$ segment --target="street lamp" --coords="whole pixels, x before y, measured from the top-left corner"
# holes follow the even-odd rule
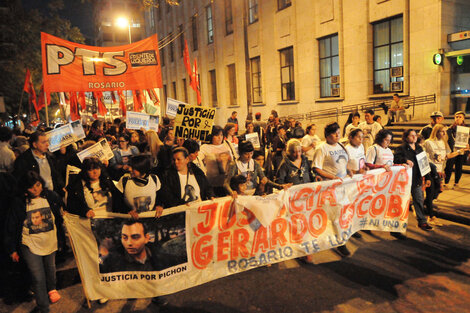
[[[129,43],[130,44],[132,43],[131,36],[131,26],[130,22],[127,18],[123,17],[119,17],[118,19],[117,17],[116,24],[117,26],[124,29],[124,28],[128,27]]]

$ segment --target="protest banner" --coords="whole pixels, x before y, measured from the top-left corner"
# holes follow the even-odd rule
[[[72,133],[74,137],[74,140],[77,141],[85,138],[86,137],[82,124],[80,120],[76,120],[76,121],[70,123],[72,129]]]
[[[461,126],[457,126],[455,141],[455,145],[454,146],[458,148],[466,148],[469,142],[469,132],[470,128],[469,127]]]
[[[176,292],[226,276],[269,264],[276,263],[344,245],[355,232],[363,229],[399,232],[407,231],[412,169],[396,166],[387,172],[383,169],[373,170],[364,175],[356,175],[343,181],[338,180],[312,183],[293,186],[285,191],[265,197],[253,196],[238,196],[236,200],[228,197],[165,209],[161,218],[155,220],[153,211],[139,214],[138,224],[129,221],[130,215],[102,212],[97,214],[92,221],[68,214],[64,218],[71,238],[86,294],[93,300],[101,298],[115,299],[152,297]],[[143,234],[145,247],[128,246],[127,239],[130,228]],[[137,252],[146,250],[147,261],[139,265],[132,261],[142,255]]]
[[[255,133],[245,134],[245,136],[246,140],[251,142],[252,143],[254,148],[257,149],[261,148],[260,147],[260,144],[259,137],[257,132],[253,132]]]
[[[158,131],[159,116],[147,115],[149,114],[138,112],[134,112],[128,111],[126,117],[126,128],[129,129],[134,129],[139,130],[143,128],[147,130],[152,129],[150,130]]]
[[[73,135],[73,130],[70,124],[67,124],[47,132],[46,131],[46,135],[49,141],[49,150],[50,152],[54,152],[58,150],[63,146],[67,146],[75,142],[75,138]]]
[[[132,44],[113,47],[96,47],[71,42],[42,32],[41,39],[44,91],[46,93],[68,91],[99,91],[130,90],[139,90],[155,88],[162,88],[162,83],[157,34]]]
[[[189,139],[193,138],[205,142],[207,141],[207,137],[211,132],[216,110],[208,107],[197,106],[185,104],[180,104],[175,118],[175,136],[177,137]]]
[[[77,153],[77,155],[82,163],[84,159],[88,157],[96,157],[102,161],[105,160],[109,160],[114,157],[114,155],[106,139],[101,139],[100,141],[88,148]]]
[[[175,118],[175,117],[177,113],[179,104],[187,105],[189,105],[185,103],[171,98],[167,98],[167,106],[166,115],[171,118]]]
[[[427,155],[425,151],[422,151],[422,152],[416,155],[416,157],[418,164],[419,169],[422,176],[424,176],[431,172],[431,167],[430,169],[429,161]]]

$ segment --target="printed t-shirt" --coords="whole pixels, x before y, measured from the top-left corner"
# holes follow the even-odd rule
[[[347,175],[347,166],[349,159],[349,157],[345,149],[338,143],[334,145],[331,145],[325,142],[316,149],[314,157],[313,166],[317,168],[321,169],[337,177],[342,178]]]
[[[32,199],[30,203],[26,205],[26,218],[23,224],[22,237],[22,244],[26,245],[33,254],[42,256],[49,255],[57,250],[57,244],[56,229],[53,215],[48,202],[45,198],[40,197]]]
[[[451,153],[450,149],[443,140],[426,140],[424,146],[426,152],[428,156],[428,158],[436,167],[437,172],[443,172],[447,154]]]
[[[200,188],[194,175],[192,174],[186,175],[188,174],[181,174],[178,172],[179,179],[180,181],[181,193],[181,197],[185,203],[194,201],[199,200],[201,199],[200,192]]]
[[[232,159],[232,154],[230,148],[225,142],[219,145],[207,144],[202,145],[199,153],[206,167],[206,174],[208,181],[210,185],[218,187],[223,186],[225,175],[228,169],[229,164]]]
[[[374,164],[379,165],[387,165],[392,166],[394,161],[394,156],[390,148],[384,148],[378,144],[374,144],[374,145],[368,148],[366,158],[366,163]]]
[[[137,211],[137,213],[140,213],[148,211],[153,211],[154,209],[157,191],[161,188],[161,183],[157,176],[153,176],[156,178],[156,184],[152,177],[148,175],[148,180],[146,185],[142,186],[137,185],[131,177],[124,175],[120,180],[116,187],[124,194],[125,201],[132,209]],[[124,191],[123,190],[123,179],[128,179]]]
[[[349,144],[345,147],[349,155],[348,169],[352,170],[353,171],[358,171],[363,168],[365,167],[365,154],[363,145],[361,143],[359,146],[355,147],[350,144]]]
[[[107,212],[105,211],[111,212],[112,202],[111,195],[102,191],[100,186],[99,181],[90,184],[91,190],[86,186],[84,181],[82,181],[85,199],[88,207],[96,212],[99,211]]]

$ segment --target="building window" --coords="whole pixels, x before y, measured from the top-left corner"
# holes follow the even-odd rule
[[[207,36],[208,44],[214,43],[213,42],[214,37],[213,39],[214,34],[213,27],[212,9],[211,5],[210,5],[206,7],[207,31]]]
[[[290,6],[291,6],[291,0],[277,0],[278,4],[278,10],[281,10],[286,8]]]
[[[281,50],[279,50],[280,54],[280,59],[281,81],[281,97],[282,101],[295,100],[295,89],[294,70],[294,66],[293,47],[289,47]]]
[[[187,86],[187,82],[186,78],[183,78],[182,81],[183,85],[184,101],[184,102],[188,103],[188,95]]]
[[[248,0],[248,12],[249,24],[251,24],[257,21],[258,21],[258,0]]]
[[[226,31],[226,35],[232,34],[233,32],[233,24],[232,5],[232,1],[230,0],[225,0],[225,21]]]
[[[169,33],[168,38],[172,41],[169,44],[169,50],[170,58],[170,62],[174,62],[174,42],[175,41],[171,40],[172,36],[172,33]]]
[[[215,70],[210,70],[212,71],[209,71],[210,92],[211,107],[212,106],[214,107],[217,106],[217,89],[216,78],[216,74]]]
[[[185,39],[183,31],[183,25],[179,25],[178,27],[178,31],[180,44],[180,57],[184,57],[183,56],[185,45]]]
[[[235,64],[231,64],[227,66],[228,72],[229,87],[230,105],[237,105],[237,92],[236,75],[236,71]]]
[[[376,94],[392,92],[391,87],[391,82],[396,82],[403,81],[403,77],[391,77],[391,69],[395,67],[403,67],[403,17],[401,16],[373,24],[374,73],[374,93]]]
[[[197,23],[196,16],[192,16],[191,20],[192,38],[193,47],[193,51],[197,51],[198,49],[198,40],[197,27]]]
[[[174,99],[178,99],[177,95],[176,82],[172,82],[172,95]]]
[[[334,89],[339,87],[339,63],[338,40],[338,36],[337,34],[319,40],[319,50],[320,72],[320,97],[326,97],[339,96],[339,89]]]
[[[262,103],[263,99],[262,98],[261,77],[261,76],[260,56],[250,59],[251,71],[252,94],[252,99],[253,103]]]

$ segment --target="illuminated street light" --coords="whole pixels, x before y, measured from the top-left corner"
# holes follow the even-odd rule
[[[124,29],[125,28],[127,27],[128,29],[129,41],[130,45],[132,43],[131,36],[131,26],[130,22],[127,18],[123,17],[118,17],[116,21],[116,26],[117,26]]]

